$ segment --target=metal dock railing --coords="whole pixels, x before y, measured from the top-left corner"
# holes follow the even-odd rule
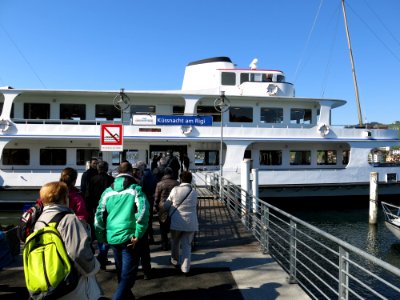
[[[233,215],[241,219],[245,227],[251,231],[260,244],[260,250],[271,255],[289,275],[289,281],[298,284],[314,299],[400,299],[400,269],[389,264],[348,243],[325,232],[277,208],[258,198],[254,197],[238,186],[214,173],[198,172],[194,174],[199,197],[207,197],[217,199],[223,202]]]

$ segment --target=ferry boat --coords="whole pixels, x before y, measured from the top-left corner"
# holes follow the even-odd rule
[[[190,169],[199,172],[221,172],[224,177],[236,184],[240,184],[243,161],[249,162],[249,168],[257,170],[260,197],[272,198],[369,195],[370,172],[378,172],[381,186],[378,193],[383,195],[398,194],[400,170],[398,165],[386,162],[392,147],[399,146],[398,131],[385,128],[367,128],[363,126],[334,126],[331,121],[333,109],[345,105],[347,101],[335,99],[296,97],[294,85],[286,81],[285,74],[278,70],[258,69],[255,59],[250,67],[238,68],[229,57],[215,57],[190,62],[186,67],[181,90],[153,91],[113,90],[115,91],[17,89],[9,87],[0,88],[0,173],[1,201],[33,201],[37,196],[37,189],[48,181],[58,180],[61,170],[68,166],[78,169],[79,176],[83,173],[90,157],[98,157],[116,167],[122,159],[133,161],[143,160],[150,165],[153,157],[170,149],[178,156],[189,155]],[[119,148],[114,151],[101,151],[104,127],[109,134],[111,129],[122,130],[110,136],[112,141],[116,135],[121,136]],[[18,198],[11,195],[13,191],[25,191],[26,195]]]

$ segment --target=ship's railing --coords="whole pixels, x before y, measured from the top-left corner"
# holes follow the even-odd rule
[[[259,242],[262,251],[271,255],[289,275],[289,282],[298,283],[313,299],[400,299],[400,269],[393,266],[342,240],[331,235],[277,208],[258,198],[252,196],[238,186],[225,179],[220,180],[219,175],[215,173],[196,172],[195,176],[196,186],[201,186],[218,195],[233,215],[241,219],[244,225],[251,231]]]
[[[82,120],[60,119],[12,119],[13,122],[17,124],[50,124],[71,125],[93,125],[108,124],[112,123],[119,124],[121,123],[120,119],[110,120],[103,119],[93,120]]]

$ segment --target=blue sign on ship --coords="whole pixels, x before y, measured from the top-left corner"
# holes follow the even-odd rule
[[[161,115],[157,115],[156,118],[156,125],[181,125],[190,126],[188,125],[195,126],[212,126],[212,116],[181,116]]]

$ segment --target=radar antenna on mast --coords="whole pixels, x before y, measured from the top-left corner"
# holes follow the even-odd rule
[[[257,58],[254,58],[250,64],[249,66],[252,70],[257,68],[257,64],[258,60]]]

